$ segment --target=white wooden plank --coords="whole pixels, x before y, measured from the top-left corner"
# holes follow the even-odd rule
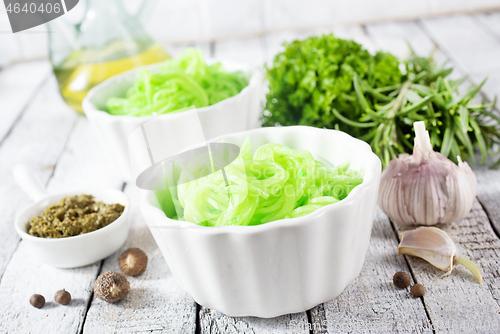
[[[478,182],[478,188],[477,197],[488,217],[496,233],[496,235],[500,237],[500,170],[493,170],[489,169],[485,166],[476,166],[474,169]],[[491,165],[494,161],[488,161],[486,165]],[[479,160],[479,157],[475,158]]]
[[[366,27],[367,32],[379,49],[389,52],[402,59],[408,57],[410,53],[409,43],[418,55],[427,56],[437,47],[414,21],[411,22],[391,22],[378,24],[368,25]]]
[[[205,56],[206,57],[213,57],[213,43],[205,42],[196,42],[198,43],[193,43],[188,46],[192,47],[197,48],[201,50]]]
[[[32,333],[77,333],[81,331],[93,287],[93,283],[100,269],[101,261],[85,267],[76,269],[59,269],[40,264],[31,258],[30,250],[21,241],[6,269],[0,284],[0,332],[19,332],[26,330]],[[122,189],[123,181],[116,174],[105,154],[87,119],[82,116],[78,116],[77,122],[55,168],[54,174],[49,182],[48,191],[55,192],[91,187],[106,187]],[[71,293],[73,300],[69,306],[62,306],[53,302],[53,296],[55,292],[63,288]],[[53,92],[46,94],[46,100],[34,103],[32,108],[38,108],[42,103],[50,105],[54,108],[63,106],[63,102]],[[40,310],[33,308],[28,302],[30,295],[36,293],[43,294],[49,303]],[[56,134],[51,134],[42,142],[47,143]],[[38,126],[49,126],[45,123],[41,122]]]
[[[495,264],[490,261],[496,261],[497,245],[500,241],[494,234],[484,212],[476,202],[474,208],[469,215],[469,219],[445,226],[439,226],[449,232],[453,239],[461,245],[461,251],[478,262],[482,266],[485,277],[491,277],[482,287],[467,276],[463,268],[457,268],[456,276],[449,280],[445,279],[441,280],[437,279],[439,271],[434,269],[422,260],[409,257],[409,263],[416,281],[423,284],[428,290],[423,300],[433,325],[434,332],[452,332],[465,323],[464,332],[493,332],[491,328],[478,327],[485,321],[499,321],[497,312],[498,304],[498,284]],[[414,47],[425,52],[433,47],[430,38],[427,38],[415,23],[395,23],[370,26],[366,29],[382,48],[386,48],[394,52],[400,52],[405,48],[402,41],[408,38]],[[487,168],[478,166],[475,170],[479,182],[478,195],[493,210],[498,207],[498,195],[500,191],[498,172],[485,170]],[[469,319],[477,320],[471,328]],[[409,228],[396,227],[398,232]],[[437,53],[442,59],[446,59],[445,55]],[[500,219],[500,215],[495,216]],[[487,253],[487,248],[491,253]]]
[[[117,189],[121,189],[125,182],[118,174],[111,159],[105,152],[95,130],[84,115],[78,115],[77,121],[65,147],[58,161],[52,178],[47,188],[52,193],[65,191],[69,189],[75,189],[101,187],[107,187]]]
[[[492,33],[496,35],[496,38],[500,38],[500,12],[496,11],[498,12],[490,12],[478,14],[475,15],[476,18],[489,29]]]
[[[410,44],[417,55],[426,57],[432,54],[436,63],[440,66],[453,67],[453,72],[447,77],[451,79],[458,79],[463,77],[467,77],[467,72],[452,62],[441,50],[438,46],[425,32],[420,25],[415,22],[391,22],[365,26],[366,30],[376,45],[377,49],[389,52],[397,56],[401,59],[405,59],[410,53]],[[468,79],[458,88],[460,93],[464,93],[473,82]],[[479,103],[482,98],[476,97],[475,101]]]
[[[216,42],[214,48],[214,55],[216,58],[246,62],[256,67],[261,67],[264,63],[264,52],[262,39],[258,37],[252,37],[254,38],[233,39]]]
[[[0,70],[0,142],[4,138],[18,118],[29,104],[39,89],[43,81],[47,79],[50,69],[50,64],[45,61],[37,61],[35,62],[30,62],[15,64]]]
[[[173,58],[177,57],[184,49],[188,47],[188,45],[186,44],[180,44],[176,45],[167,45],[164,47],[168,54]]]
[[[393,22],[370,25],[366,26],[366,30],[379,49],[393,54],[401,59],[407,58],[411,54],[410,46],[418,56],[427,57],[432,54],[436,63],[448,67],[454,67],[453,71],[448,78],[454,79],[458,79],[466,75],[464,70],[452,63],[417,23],[413,21],[411,22]],[[470,85],[470,81],[466,81],[459,90],[464,91]]]
[[[391,22],[379,24],[369,25],[365,28],[378,49],[389,52],[403,59],[410,54],[409,43],[418,56],[428,56],[433,52],[434,59],[438,65],[444,65],[454,69],[448,78],[456,79],[469,75],[465,68],[461,68],[459,64],[453,63],[441,50],[438,46],[426,33],[418,23],[414,22]],[[486,84],[490,86],[500,85],[500,71],[497,71],[499,76],[492,75]],[[472,80],[466,80],[459,89],[459,92],[465,92],[472,83]],[[477,75],[471,77],[476,84],[480,82],[486,77],[484,75],[479,79]],[[483,88],[483,93],[487,95],[487,93]],[[480,102],[480,98],[476,98],[477,102]]]
[[[451,79],[458,79],[463,77],[467,77],[467,72],[462,68],[451,62],[438,46],[425,32],[420,25],[413,21],[411,22],[392,22],[370,25],[366,26],[366,30],[376,45],[376,48],[393,54],[403,60],[410,55],[410,45],[417,55],[426,57],[432,54],[436,63],[440,66],[453,67],[453,72],[447,77]],[[468,79],[458,88],[460,93],[464,93],[473,82]],[[491,85],[495,84],[494,77],[487,83]],[[476,97],[474,101],[480,103],[482,98]],[[475,81],[476,83],[480,82],[484,79],[484,75],[479,81]],[[496,84],[500,84],[497,80]]]
[[[418,56],[427,57],[432,54],[437,65],[444,65],[455,68],[448,78],[457,79],[466,75],[463,69],[453,64],[434,42],[416,22],[412,21],[410,22],[392,22],[377,24],[367,25],[366,28],[368,34],[375,44],[377,49],[382,51],[389,52],[401,59],[407,58],[410,54],[410,46]],[[471,82],[467,82],[464,86],[468,86]]]
[[[14,59],[19,57],[20,53],[20,46],[16,35],[12,33],[10,23],[4,6],[0,6],[0,68],[6,66]]]
[[[484,85],[481,91],[487,99],[487,100],[492,101],[496,98],[500,98],[500,68],[495,69],[487,70],[483,72],[471,73],[469,76],[474,84],[480,84],[483,80],[487,78],[487,80]],[[500,106],[497,102],[496,109],[498,110]]]
[[[500,55],[500,39],[493,34],[489,33],[485,27],[477,20],[469,16],[458,16],[449,18],[426,20],[421,22],[427,31],[446,52],[455,64],[462,63],[464,70],[476,84],[488,77],[487,83],[483,86],[482,92],[490,101],[500,94],[500,58],[493,59],[483,53],[488,52],[496,56]],[[478,181],[478,198],[483,205],[497,231],[500,232],[500,213],[498,209],[498,199],[500,195],[500,174],[496,171],[487,169],[481,166],[476,166],[475,171]],[[498,34],[492,20],[488,26]],[[450,40],[451,36],[461,36],[457,39]],[[490,17],[493,18],[498,17],[498,12]],[[459,46],[457,41],[469,47]],[[487,16],[483,14],[483,23]],[[475,62],[480,63],[476,66]]]
[[[367,50],[371,53],[375,53],[377,50],[373,42],[366,34],[362,26],[355,25],[357,26],[340,26],[329,29],[320,29],[319,33],[326,34],[333,33],[335,37],[345,39],[351,39],[360,44]]]
[[[221,333],[235,334],[240,333],[245,334],[249,333],[264,334],[277,334],[281,333],[300,334],[309,334],[309,325],[306,313],[290,314],[268,319],[252,317],[230,317],[226,316],[220,312],[213,310],[202,308],[200,312],[200,333],[204,334]]]
[[[418,23],[414,22],[390,22],[381,24],[369,25],[365,28],[376,45],[377,49],[390,52],[403,59],[410,54],[409,43],[418,56],[428,56],[432,53],[435,61],[439,66],[452,67],[453,71],[448,78],[453,79],[458,79],[464,77],[468,77],[467,71],[451,61],[441,50],[438,46],[426,33]],[[463,94],[472,84],[481,82],[486,77],[484,76],[477,80],[473,80],[479,76],[472,76],[472,80],[468,79],[459,87],[458,91]],[[500,86],[500,70],[498,70],[498,75],[495,77],[495,70],[487,83],[490,87],[495,85]],[[481,97],[477,96],[474,100],[477,104],[481,102]],[[483,89],[482,93],[488,95],[487,91]]]
[[[478,84],[488,76],[488,79],[482,91],[490,100],[494,98],[494,95],[500,93],[500,69],[489,68],[485,71],[476,72],[472,72],[457,60],[457,55],[439,43],[435,43],[427,33],[427,27],[413,22],[391,22],[372,25],[367,25],[367,31],[380,49],[388,51],[400,57],[405,57],[409,51],[407,43],[411,44],[417,54],[423,56],[427,56],[435,49],[434,58],[438,64],[447,64],[455,69],[449,77],[455,79],[464,76],[469,76],[474,84]],[[472,82],[467,80],[461,88],[463,92]],[[455,40],[463,40],[454,36]],[[474,52],[472,49],[468,52]],[[422,28],[425,28],[425,32]],[[467,43],[467,41],[462,42]]]
[[[433,43],[430,40],[414,22],[406,22],[404,23],[390,23],[375,25],[371,25],[367,27],[367,31],[374,40],[379,48],[389,51],[399,56],[404,56],[408,49],[405,42],[410,42],[417,53],[428,54],[434,47]],[[436,304],[433,302],[426,303],[426,308],[435,308]],[[437,52],[436,56],[443,60],[447,59],[441,53]],[[434,325],[434,318],[439,319],[440,315],[434,313],[431,319]],[[451,321],[456,323],[462,319],[458,318],[450,318]],[[459,299],[457,298],[452,302],[459,303]]]
[[[199,315],[200,329],[201,333],[308,333],[308,321],[306,312],[269,319],[263,319],[251,317],[229,317],[218,311],[209,309],[202,307]],[[255,65],[261,64],[266,60],[272,61],[276,53],[282,50],[281,43],[286,40],[290,41],[308,36],[311,33],[294,33],[292,32],[275,34],[261,38],[251,38],[239,40],[231,40],[223,42],[219,42],[215,44],[215,57],[247,61]]]
[[[138,191],[135,186],[126,186],[126,192],[132,204],[131,220],[132,226],[129,239],[122,249],[105,260],[101,272],[112,271],[121,272],[118,263],[118,256],[126,249],[130,247],[137,247],[143,250],[148,256],[148,267],[144,273],[135,277],[127,277],[131,285],[131,290],[126,299],[116,304],[110,304],[94,297],[85,322],[84,333],[183,333],[195,333],[196,323],[196,304],[193,299],[178,286],[156,244],[139,210],[138,204],[139,200]]]
[[[237,1],[229,0],[206,0],[206,2],[201,3],[202,11],[206,16],[207,22],[206,32],[209,39],[218,39],[230,36],[233,37],[240,37],[253,35],[264,30],[262,1],[258,0],[241,0]]]
[[[22,116],[20,120],[0,147],[0,178],[1,182],[0,191],[0,227],[2,231],[0,237],[0,278],[20,240],[13,226],[15,217],[24,207],[32,202],[15,182],[12,175],[12,168],[19,163],[25,163],[38,172],[42,182],[46,183],[53,171],[54,167],[67,139],[76,118],[76,113],[64,104],[58,94],[56,80],[52,77],[37,94],[33,102]]]
[[[479,284],[472,274],[462,266],[457,266],[451,275],[440,279],[443,272],[435,268],[427,262],[415,257],[407,256],[412,272],[417,283],[423,284],[426,290],[423,300],[436,333],[497,333],[500,326],[500,279],[499,275],[500,261],[500,240],[494,233],[485,213],[477,200],[476,200],[470,213],[462,220],[455,223],[439,226],[443,230],[447,232],[457,245],[460,254],[466,256],[476,263],[483,273],[484,284]],[[397,231],[401,232],[412,228],[396,226]]]
[[[196,0],[170,0],[168,1],[156,1],[156,7],[151,11],[151,15],[147,18],[147,22],[144,22],[144,26],[150,35],[157,41],[163,44],[172,43],[184,43],[200,41],[207,38],[207,33],[206,29],[207,21],[206,12],[201,10],[201,3]],[[137,0],[131,0],[137,4]]]
[[[432,332],[430,324],[421,301],[407,299],[405,294],[392,287],[392,275],[397,271],[410,271],[403,259],[396,259],[393,246],[397,248],[397,239],[388,220],[383,214],[379,213],[373,231],[372,240],[362,272],[355,282],[349,285],[339,297],[311,310],[312,328],[314,333],[361,332],[378,332],[385,329],[392,331],[403,330],[411,323],[418,332]],[[333,32],[335,36],[342,38],[353,39],[360,43],[371,52],[375,51],[375,45],[360,27],[342,27],[331,29],[322,29],[317,33],[328,33]],[[299,322],[304,328],[304,322]]]
[[[100,264],[96,264],[72,270],[51,268],[40,264],[31,259],[31,255],[21,243],[3,277],[0,286],[0,297],[2,301],[0,305],[0,332],[5,333],[79,333],[87,308],[88,301],[92,290],[92,282],[98,272]],[[72,300],[69,305],[63,306],[55,303],[53,297],[55,292],[63,288],[72,294]],[[43,295],[47,301],[42,309],[37,309],[30,305],[29,298],[34,292]]]
[[[211,55],[210,47],[210,43],[202,42],[198,43],[194,43],[186,44],[183,43],[179,44],[168,44],[164,45],[165,50],[168,52],[171,57],[175,58],[187,48],[191,47],[200,49],[206,57],[210,57]]]
[[[387,216],[377,209],[371,236],[371,240],[362,271],[356,280],[348,286],[339,297],[312,310],[311,316],[316,333],[389,333],[399,333],[403,332],[420,333],[432,333],[432,326],[427,316],[423,305],[420,299],[409,298],[409,289],[400,289],[394,286],[392,279],[394,274],[399,271],[410,273],[410,269],[402,256],[397,256],[397,249],[398,241]]]
[[[407,298],[408,291],[397,289],[392,283],[392,276],[398,271],[411,272],[404,260],[395,256],[398,242],[390,223],[386,216],[377,209],[370,244],[362,271],[356,280],[348,286],[340,296],[311,310],[312,325],[315,333],[329,333],[358,332],[368,333],[391,332],[403,332],[411,330],[417,333],[428,333],[432,332],[431,324],[425,312],[424,306],[420,300],[414,300]],[[353,39],[362,45],[372,53],[379,49],[392,52],[390,45],[381,45],[372,35],[368,36],[361,27],[342,27],[332,29],[333,34],[340,38]]]
[[[283,42],[291,42],[295,40],[301,40],[311,36],[318,35],[319,29],[317,30],[310,30],[298,32],[287,31],[276,33],[269,34],[264,37],[264,49],[266,52],[265,59],[267,64],[271,65],[276,55],[280,52],[284,51]]]
[[[473,17],[465,15],[460,15],[431,19],[424,19],[421,21],[426,30],[433,39],[438,43],[440,47],[451,60],[468,74],[482,73],[498,69],[500,69],[500,42],[496,40],[492,34],[488,34]]]

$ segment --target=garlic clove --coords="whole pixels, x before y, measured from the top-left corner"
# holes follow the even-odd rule
[[[398,247],[398,254],[410,255],[422,258],[437,268],[447,272],[443,276],[450,274],[455,264],[462,264],[473,274],[480,283],[482,283],[482,275],[478,267],[472,261],[457,253],[456,245],[446,232],[438,228],[432,227],[420,227],[414,230],[402,232],[400,235],[401,241]]]
[[[443,231],[434,227],[420,227],[415,230],[403,232],[401,235],[401,241],[398,250],[398,254],[405,254],[415,256],[422,258],[441,270],[448,271],[452,270],[453,264],[453,258],[456,252],[456,246],[449,236]]]

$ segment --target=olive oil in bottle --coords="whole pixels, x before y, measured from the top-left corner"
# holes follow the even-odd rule
[[[113,47],[98,51],[85,49],[73,52],[61,65],[53,69],[59,85],[59,89],[63,98],[69,106],[83,114],[82,102],[90,89],[94,86],[112,76],[139,66],[160,62],[169,58],[168,55],[159,44],[154,44],[142,52],[119,58],[106,60],[106,53],[110,51]],[[95,62],[96,59],[103,59],[103,62]],[[93,59],[94,61],[86,61],[86,59]]]

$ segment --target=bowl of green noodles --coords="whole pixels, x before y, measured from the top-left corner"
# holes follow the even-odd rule
[[[160,63],[137,68],[114,76],[91,89],[82,103],[84,111],[116,168],[125,180],[130,181],[132,177],[127,143],[129,134],[138,127],[160,115],[175,116],[186,113],[197,113],[207,139],[233,132],[243,131],[259,126],[260,104],[262,97],[262,72],[246,63],[215,59],[205,59],[200,51],[195,49],[187,49],[176,58]]]
[[[168,181],[169,187],[163,190],[141,190],[141,211],[162,253],[179,284],[200,304],[232,316],[255,316],[268,318],[290,313],[302,312],[338,296],[349,283],[356,278],[361,270],[369,243],[381,171],[381,163],[367,144],[340,131],[300,126],[255,129],[226,135],[209,141],[209,148],[213,143],[232,145],[239,148],[236,155],[220,168],[214,168],[216,157],[212,151],[210,163],[202,166],[194,161],[182,164]]]

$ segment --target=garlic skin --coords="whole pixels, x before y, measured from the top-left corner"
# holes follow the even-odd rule
[[[401,154],[398,158],[394,158],[382,173],[378,199],[378,203],[382,210],[394,221],[402,225],[431,225],[454,222],[460,220],[470,211],[477,192],[477,180],[470,166],[458,157],[458,166],[441,154],[432,150],[429,135],[425,128],[425,122],[414,122],[415,132],[415,142],[413,154]]]
[[[476,278],[481,285],[483,279],[479,268],[471,261],[457,252],[456,245],[446,232],[436,227],[420,227],[412,231],[405,231],[400,234],[401,241],[398,247],[398,254],[402,254],[414,256],[422,258],[437,268],[446,272],[443,276],[449,275],[452,271],[455,264],[463,264]]]

